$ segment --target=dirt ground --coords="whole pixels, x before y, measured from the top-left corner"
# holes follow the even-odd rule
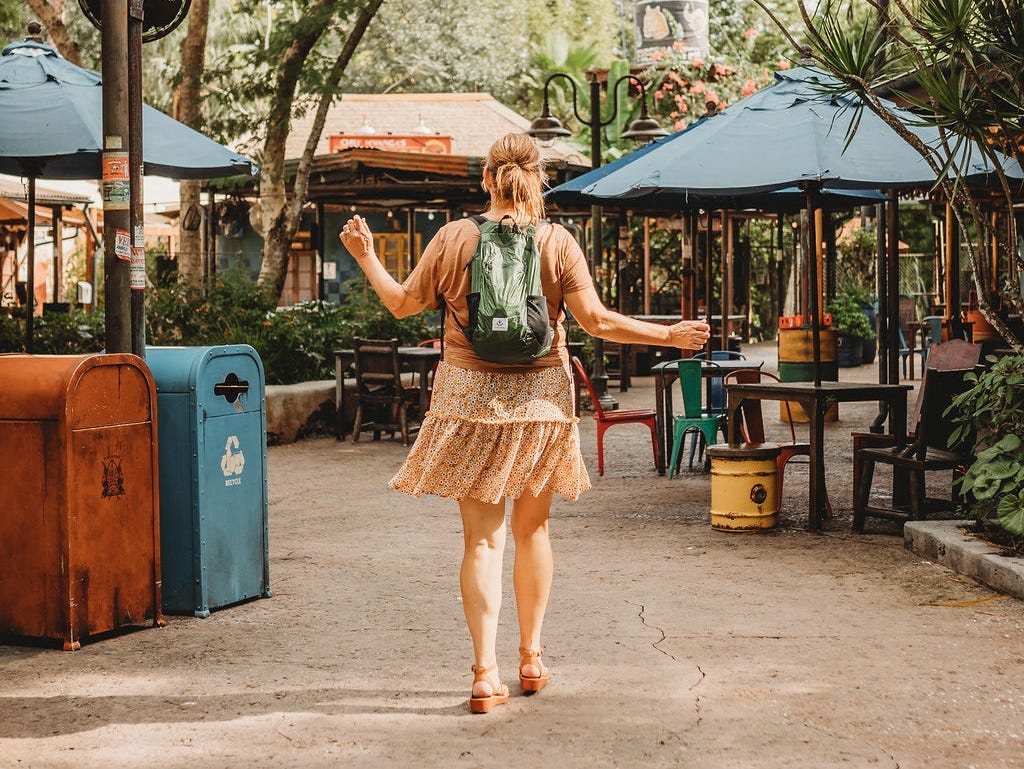
[[[468,714],[471,652],[460,605],[456,570],[461,551],[460,525],[453,503],[431,498],[415,500],[385,489],[405,452],[399,441],[338,442],[320,438],[270,449],[270,574],[275,596],[214,612],[209,618],[170,617],[165,629],[146,628],[85,644],[76,654],[32,646],[0,645],[0,767],[71,769],[122,767],[491,767],[517,764],[547,767],[685,767],[689,769],[1024,767],[1024,603],[1000,596],[906,551],[894,529],[876,526],[869,535],[850,534],[850,431],[867,425],[874,407],[843,405],[839,422],[828,425],[828,488],[837,514],[821,535],[806,531],[806,466],[787,470],[782,526],[770,533],[734,534],[713,531],[708,524],[709,476],[697,471],[672,480],[655,475],[643,426],[616,427],[607,434],[607,474],[597,478],[593,422],[586,416],[580,426],[595,488],[576,503],[556,500],[552,529],[557,574],[544,639],[553,682],[537,697],[519,697],[485,717]],[[514,685],[517,639],[510,579],[511,541],[498,653]],[[619,397],[623,406],[653,404],[649,379]],[[873,368],[844,370],[843,378],[873,376]]]

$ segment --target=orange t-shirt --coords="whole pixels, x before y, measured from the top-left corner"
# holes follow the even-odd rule
[[[405,290],[428,308],[437,308],[442,300],[446,305],[444,337],[444,358],[446,362],[461,368],[482,371],[522,370],[537,366],[568,365],[564,316],[561,307],[563,295],[587,288],[592,282],[586,259],[577,242],[565,228],[555,224],[538,226],[536,238],[540,262],[540,273],[543,293],[547,301],[549,318],[559,317],[551,350],[547,355],[529,364],[517,365],[490,363],[477,357],[462,329],[469,323],[466,297],[470,290],[470,270],[466,269],[479,241],[479,228],[471,219],[465,218],[448,223],[442,227],[426,247],[419,262],[403,283]]]

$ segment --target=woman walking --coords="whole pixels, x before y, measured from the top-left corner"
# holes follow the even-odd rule
[[[469,704],[473,712],[484,713],[509,700],[509,690],[498,675],[496,637],[502,594],[502,565],[505,540],[505,499],[512,499],[511,528],[515,546],[513,581],[520,632],[519,680],[523,693],[539,692],[548,681],[548,669],[542,662],[541,631],[552,581],[553,563],[547,522],[554,493],[574,500],[591,486],[580,450],[562,308],[566,306],[586,333],[616,342],[698,349],[709,340],[708,324],[690,320],[667,326],[643,322],[606,309],[596,293],[584,254],[566,228],[543,222],[543,170],[536,145],[526,135],[507,134],[493,144],[486,159],[482,183],[491,200],[484,216],[491,222],[510,222],[519,227],[535,226],[541,283],[549,317],[558,319],[550,352],[529,364],[494,364],[478,357],[463,330],[470,323],[466,297],[470,290],[470,264],[481,235],[479,225],[470,219],[455,220],[442,227],[425,249],[418,264],[401,285],[392,278],[374,252],[372,233],[363,219],[356,215],[343,226],[340,238],[390,312],[400,318],[445,304],[444,358],[436,370],[431,406],[407,459],[389,485],[412,495],[431,494],[457,500],[462,515],[465,550],[459,575],[463,604],[474,652],[474,678]]]

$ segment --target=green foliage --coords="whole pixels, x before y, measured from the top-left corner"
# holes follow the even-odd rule
[[[191,285],[178,283],[148,292],[147,339],[152,345],[200,345],[249,344],[255,348],[263,361],[268,384],[283,384],[332,378],[335,349],[351,347],[354,337],[397,338],[401,344],[414,345],[423,339],[437,336],[439,329],[429,327],[422,315],[397,321],[362,278],[346,283],[347,301],[342,306],[321,302],[309,302],[275,310],[275,302],[256,284],[240,273],[226,273],[219,276],[207,295]]]
[[[854,294],[843,294],[826,306],[826,311],[832,314],[832,328],[838,333],[846,335],[856,339],[871,339],[874,335],[869,321],[862,309],[860,298]]]
[[[98,352],[104,347],[104,315],[100,312],[88,312],[78,309],[73,309],[66,313],[50,313],[35,319],[33,327],[33,353],[56,355],[86,354]],[[0,315],[0,353],[24,352],[25,332],[24,319]]]
[[[1020,536],[1024,519],[1024,464],[1021,450],[1024,433],[1024,356],[1006,356],[999,359],[989,356],[990,368],[979,376],[973,373],[966,374],[973,387],[955,398],[945,413],[955,425],[949,438],[951,447],[974,439],[975,459],[961,481],[960,491],[972,499],[971,512],[979,522],[988,522],[994,515],[1009,532]]]

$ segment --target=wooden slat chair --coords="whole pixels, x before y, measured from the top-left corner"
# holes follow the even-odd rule
[[[917,396],[913,409],[908,419],[908,441],[914,440],[914,429],[921,415],[921,401],[924,383],[930,370],[955,370],[972,369],[978,365],[982,351],[982,347],[960,339],[952,339],[931,346],[927,366],[922,374],[922,387],[918,389]],[[860,454],[862,450],[869,448],[884,448],[894,446],[896,441],[893,434],[862,432],[851,433],[853,440],[853,474],[852,501],[855,508],[859,488],[861,467]]]
[[[356,387],[354,396],[355,412],[352,442],[358,442],[362,430],[373,430],[374,440],[379,440],[382,432],[388,432],[392,437],[396,430],[400,431],[404,445],[410,445],[410,435],[418,430],[418,426],[410,426],[409,411],[411,406],[415,409],[419,399],[419,390],[415,387],[407,387],[403,384],[398,355],[398,344],[396,339],[385,340],[363,339],[354,340],[354,363],[356,375]]]
[[[957,370],[929,369],[921,387],[919,416],[915,427],[913,440],[904,445],[885,448],[868,448],[861,450],[859,457],[859,482],[853,520],[853,530],[863,532],[866,517],[877,517],[904,522],[908,520],[923,520],[928,511],[950,510],[959,499],[951,487],[950,500],[928,498],[926,492],[926,473],[934,471],[961,471],[973,461],[969,445],[950,448],[946,445],[953,426],[943,414],[953,398],[967,389],[970,384],[963,378],[972,368]],[[891,465],[894,476],[894,500],[890,507],[869,504],[874,470],[877,463]],[[909,505],[898,504],[901,483],[909,492]]]
[[[642,409],[620,410],[605,412],[602,407],[588,375],[581,361],[573,355],[571,361],[576,380],[583,385],[589,395],[594,412],[594,418],[597,424],[597,446],[598,468],[599,476],[604,474],[604,451],[603,444],[604,434],[611,426],[621,424],[634,424],[638,423],[647,425],[650,430],[654,455],[655,467],[657,467],[658,459],[656,412],[652,409]]]
[[[797,442],[794,422],[788,400],[783,402],[791,437],[790,443],[778,443],[779,451],[776,461],[776,507],[781,508],[783,490],[784,468],[794,456],[810,456],[810,442]],[[742,403],[739,413],[741,434],[745,442],[751,444],[760,444],[765,442],[765,434],[761,401],[750,400]],[[780,381],[779,377],[771,373],[753,369],[729,372],[724,379],[725,386],[731,383],[757,383],[766,378],[776,382]],[[832,507],[826,491],[825,503],[827,516],[832,517]]]

